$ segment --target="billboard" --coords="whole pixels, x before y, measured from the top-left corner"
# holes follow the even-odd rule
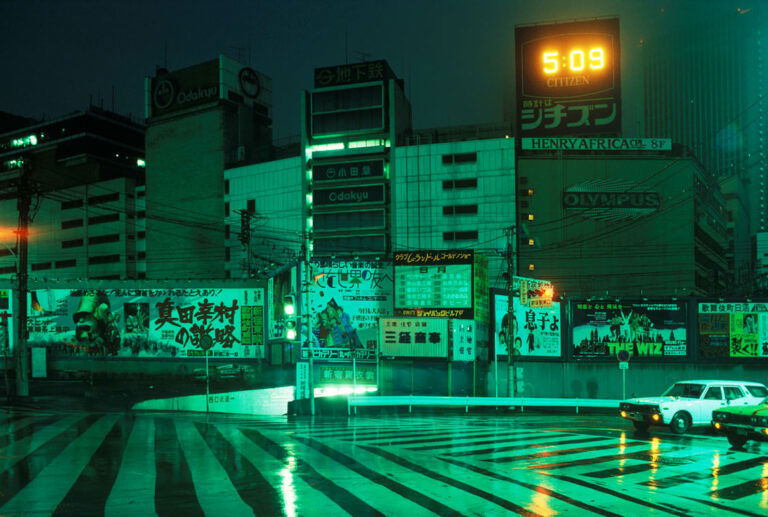
[[[768,302],[708,302],[698,304],[698,329],[699,345],[702,357],[709,358],[745,358],[768,357]]]
[[[430,318],[381,318],[379,327],[382,356],[432,358],[448,358],[448,319]]]
[[[210,356],[224,358],[259,358],[264,356],[264,294],[262,289],[196,288],[160,288],[156,289],[49,289],[32,291],[30,295],[30,308],[28,320],[29,346],[45,346],[51,355],[132,358],[182,358],[203,357],[208,349]]]
[[[685,357],[687,353],[687,303],[678,301],[603,301],[571,300],[571,352],[575,358],[614,358],[619,351],[625,350],[633,357]]]
[[[588,21],[517,27],[515,31],[517,70],[517,97],[518,133],[519,137],[617,133],[621,131],[619,20],[614,18]]]
[[[431,250],[421,251],[398,252],[394,254],[395,297],[395,315],[413,317],[432,317],[470,319],[474,318],[474,287],[477,282],[485,286],[474,275],[475,255],[472,250]],[[487,296],[485,304],[487,315]]]
[[[562,319],[560,302],[554,302],[548,307],[540,306],[536,307],[523,305],[518,297],[514,297],[513,309],[512,330],[515,356],[550,357],[558,357],[562,356],[561,337]],[[497,356],[508,356],[507,336],[509,332],[508,307],[509,299],[508,295],[495,293],[493,297],[494,329],[493,341]]]
[[[353,358],[374,360],[378,334],[378,318],[392,316],[393,295],[392,262],[376,260],[332,259],[323,260],[318,259],[311,262],[310,309],[312,347],[315,359],[349,359]],[[309,350],[306,346],[302,351],[302,357],[309,358]]]

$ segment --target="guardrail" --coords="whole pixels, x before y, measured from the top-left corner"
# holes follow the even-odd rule
[[[618,409],[620,401],[609,399],[557,398],[511,397],[452,397],[430,396],[348,396],[348,414],[352,414],[352,407],[357,415],[357,407],[388,406],[408,406],[410,413],[414,406],[455,407],[465,407],[465,412],[469,412],[469,407],[485,406],[496,407],[518,407],[523,411],[525,407],[574,407],[577,414],[580,407]]]

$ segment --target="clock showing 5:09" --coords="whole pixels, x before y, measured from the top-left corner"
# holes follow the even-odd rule
[[[516,33],[518,52],[518,84],[522,98],[539,98],[564,99],[590,96],[611,91],[618,88],[619,66],[618,20],[612,19],[518,28]]]

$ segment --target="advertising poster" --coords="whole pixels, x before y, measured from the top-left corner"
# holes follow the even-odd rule
[[[400,252],[394,254],[395,298],[395,315],[409,317],[428,317],[474,319],[473,304],[473,287],[477,281],[482,285],[482,280],[474,278],[475,253],[471,250],[432,250]],[[484,316],[481,309],[480,319]]]
[[[648,302],[618,301],[620,302],[571,300],[572,326],[571,344],[574,357],[593,358],[614,358],[620,351],[625,350],[633,357],[684,357],[687,352],[687,306],[686,302],[670,301],[654,301]]]
[[[198,288],[159,289],[111,289],[89,290],[54,289],[33,291],[30,296],[30,308],[28,322],[29,346],[47,346],[51,355],[139,358],[180,358],[203,357],[208,349],[210,357],[231,358],[263,358],[263,314],[264,294],[262,289]]]
[[[310,290],[310,305],[312,330],[311,335],[314,357],[318,359],[351,359],[352,355],[359,359],[375,360],[378,332],[378,318],[392,316],[393,304],[392,262],[372,260],[314,260],[311,265],[312,279]],[[302,356],[308,356],[308,350],[303,349]]]
[[[520,303],[519,297],[514,298],[514,316],[512,322],[512,328],[514,348],[514,355],[521,356],[550,357],[561,357],[561,335],[562,319],[560,302],[552,302],[551,307],[527,307]],[[508,295],[496,293],[494,297],[494,343],[497,356],[508,356],[507,336],[509,326],[508,319]]]
[[[698,304],[698,327],[700,348],[703,357],[712,358],[745,358],[768,357],[768,303],[736,302],[710,302]]]
[[[381,352],[382,356],[405,357],[417,357],[448,358],[448,320],[435,318],[382,318],[380,322],[381,346]]]
[[[474,361],[477,353],[477,344],[476,339],[477,325],[474,320],[450,320],[450,327],[452,342],[452,361]]]

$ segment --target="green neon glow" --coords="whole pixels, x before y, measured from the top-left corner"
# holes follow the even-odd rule
[[[309,149],[311,153],[325,151],[343,150],[345,147],[343,142],[336,142],[338,143],[321,144],[310,146]]]
[[[373,385],[336,385],[338,386],[330,385],[314,388],[314,393],[315,397],[321,397],[350,394],[361,394],[369,392],[376,392],[378,388]]]
[[[33,134],[22,138],[13,139],[11,143],[12,148],[24,147],[33,146],[37,145],[38,141],[37,136]]]
[[[137,158],[136,163],[137,166],[140,167],[145,167],[146,165],[146,161],[140,158]]]
[[[366,140],[350,142],[348,147],[349,149],[387,146],[388,141],[383,139],[374,139],[370,140]]]
[[[306,202],[307,206],[311,207],[313,203],[313,198],[311,193],[307,193],[309,194],[306,194]]]
[[[389,162],[385,162],[384,165],[384,175],[385,179],[389,179],[390,177],[390,166]]]
[[[311,216],[307,218],[306,223],[306,227],[309,231],[310,230],[313,228],[313,219]]]
[[[24,160],[22,159],[13,159],[15,160],[10,160],[5,162],[6,169],[7,168],[11,169],[18,168],[22,168],[24,164]]]

